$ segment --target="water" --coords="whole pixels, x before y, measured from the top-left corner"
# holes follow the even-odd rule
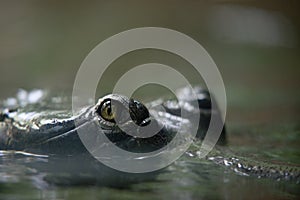
[[[10,153],[3,154],[3,151],[0,158],[0,164],[1,178],[0,180],[1,190],[0,199],[78,199],[87,198],[91,199],[106,198],[131,199],[151,199],[156,198],[169,199],[173,198],[180,199],[288,199],[297,199],[299,195],[299,185],[292,181],[268,179],[242,175],[234,172],[225,166],[220,166],[208,160],[201,160],[191,152],[187,153],[174,163],[165,169],[159,172],[140,175],[120,173],[105,167],[95,160],[81,157],[50,157],[29,155]]]
[[[215,61],[222,75],[227,92],[228,110],[226,122],[228,137],[228,146],[237,156],[286,165],[300,165],[300,155],[299,151],[300,137],[299,114],[300,110],[299,69],[299,19],[297,2],[280,3],[274,2],[264,2],[214,1],[210,3],[196,2],[156,2],[134,1],[124,3],[120,1],[79,3],[49,2],[3,2],[0,7],[0,21],[1,25],[0,36],[1,49],[0,58],[0,98],[4,99],[14,95],[19,88],[33,89],[38,88],[61,92],[61,96],[68,96],[71,92],[77,70],[85,56],[100,42],[110,36],[130,28],[146,26],[158,26],[170,28],[180,31],[190,36],[202,44]],[[280,180],[242,175],[223,165],[218,165],[211,161],[197,158],[192,149],[167,168],[158,173],[141,176],[129,174],[125,175],[105,168],[97,162],[84,158],[67,158],[36,156],[22,153],[0,152],[0,199],[120,199],[277,199],[300,199],[299,185],[293,181]],[[199,78],[185,61],[167,53],[148,50],[144,52],[134,52],[123,57],[114,62],[99,85],[98,96],[107,93],[121,75],[133,66],[149,62],[154,62],[168,64],[187,76],[193,82],[199,82]],[[138,92],[137,96],[154,99],[166,91],[155,88],[144,92]]]
[[[0,151],[0,199],[76,199],[89,198],[93,199],[102,198],[135,199],[151,199],[155,198],[170,199],[267,199],[297,199],[299,195],[299,176],[291,180],[285,176],[278,177],[274,176],[267,178],[263,177],[259,174],[251,173],[244,171],[239,167],[240,159],[247,160],[241,164],[249,163],[255,165],[254,160],[258,165],[273,164],[278,164],[284,167],[293,167],[300,168],[300,161],[298,151],[298,143],[300,138],[299,123],[287,123],[274,126],[260,125],[250,128],[243,125],[232,125],[228,127],[227,145],[223,147],[218,147],[208,155],[207,159],[199,159],[198,153],[201,142],[196,140],[184,155],[168,167],[159,171],[142,174],[133,174],[120,172],[105,166],[91,156],[85,154],[68,156],[54,155],[42,155],[19,151]],[[26,113],[26,108],[31,117],[41,112],[45,117],[70,116],[59,112],[56,116],[52,112],[56,109],[70,109],[70,98],[54,95],[42,90],[34,90],[30,92],[21,89],[15,97],[11,97],[1,103],[6,107],[10,105],[13,109],[15,103],[25,107],[22,111]],[[235,159],[237,164],[231,164]],[[45,106],[50,110],[45,111]]]
[[[84,155],[63,156],[57,155],[39,155],[26,152],[0,151],[0,181],[1,189],[0,198],[8,199],[81,199],[87,196],[93,198],[103,197],[125,199],[146,198],[144,199],[156,198],[171,199],[169,198],[186,199],[245,199],[249,198],[262,199],[268,198],[277,199],[297,199],[299,195],[299,175],[291,180],[286,176],[271,176],[266,178],[260,174],[253,173],[242,170],[239,166],[240,160],[234,164],[230,163],[237,159],[241,159],[241,163],[263,166],[273,164],[280,165],[284,168],[295,167],[299,173],[300,163],[298,146],[300,138],[299,123],[290,119],[289,122],[273,124],[258,124],[249,126],[242,123],[236,124],[227,124],[227,145],[223,147],[218,147],[205,159],[199,159],[198,153],[201,142],[195,142],[181,158],[166,168],[157,172],[142,174],[132,174],[119,172],[105,166],[90,156]],[[58,112],[56,111],[70,109],[71,99],[61,94],[55,95],[43,90],[33,90],[29,92],[20,89],[16,96],[8,98],[2,102],[4,107],[26,106],[18,111],[23,113],[23,120],[27,119],[32,120],[32,115],[37,119],[46,120],[50,117],[70,117],[70,111]]]

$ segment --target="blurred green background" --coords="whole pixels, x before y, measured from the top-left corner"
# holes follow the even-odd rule
[[[54,90],[71,91],[76,73],[82,61],[87,55],[98,43],[115,34],[132,28],[148,26],[163,27],[177,30],[190,36],[204,46],[216,63],[222,75],[226,87],[228,102],[228,112],[227,119],[228,123],[239,124],[282,122],[299,119],[300,103],[299,33],[300,19],[298,10],[299,6],[297,1],[232,1],[226,0],[210,1],[89,1],[7,1],[1,0],[0,5],[0,91],[0,98],[4,98],[15,94],[18,88],[28,89],[37,88]],[[137,52],[122,57],[113,63],[103,82],[106,88],[110,88],[115,80],[126,70],[138,64],[150,62],[158,62],[170,65],[189,76],[189,79],[195,82],[199,79],[185,61],[173,55],[156,51]]]
[[[278,0],[238,0],[184,1],[180,0],[148,1],[139,0],[89,1],[39,1],[18,1],[0,0],[0,99],[15,95],[19,88],[30,89],[36,88],[47,89],[60,93],[71,94],[74,80],[81,63],[90,51],[102,41],[115,34],[132,28],[153,26],[174,29],[191,37],[200,43],[209,53],[217,65],[222,75],[226,89],[228,104],[226,121],[229,145],[235,152],[263,160],[300,164],[299,148],[300,140],[300,126],[299,122],[300,104],[300,61],[300,20],[299,3],[295,0],[282,1]],[[93,187],[58,187],[52,191],[35,189],[27,179],[19,184],[9,184],[3,175],[4,184],[1,185],[2,197],[13,199],[80,199],[88,197],[131,198],[147,199],[160,198],[169,199],[175,197],[181,199],[215,198],[252,199],[299,199],[298,185],[289,186],[288,182],[254,178],[243,176],[234,176],[225,169],[223,171],[202,163],[194,158],[187,160],[183,160],[185,164],[176,163],[170,167],[170,172],[163,181],[151,183],[139,183],[129,190]],[[151,62],[162,63],[173,67],[185,75],[193,83],[202,83],[201,79],[187,62],[170,53],[152,50],[144,50],[126,54],[115,61],[105,73],[105,77],[100,81],[98,95],[107,93],[122,74],[132,67],[141,64]],[[162,96],[163,89],[145,87],[147,92],[142,94],[149,97]],[[21,177],[19,173],[14,173],[17,167],[8,162],[8,167],[17,178]],[[39,188],[43,186],[40,182],[36,182]]]

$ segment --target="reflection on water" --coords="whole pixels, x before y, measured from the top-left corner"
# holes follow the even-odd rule
[[[158,26],[175,29],[190,36],[202,44],[210,54],[218,66],[223,77],[227,92],[228,104],[227,126],[228,130],[228,146],[237,154],[257,160],[300,166],[299,150],[300,138],[299,114],[300,110],[299,75],[299,22],[297,1],[291,1],[287,3],[246,1],[224,1],[204,2],[195,1],[185,2],[164,1],[160,2],[132,1],[124,3],[120,1],[75,2],[31,1],[22,2],[2,1],[0,7],[0,75],[0,95],[1,99],[11,96],[20,88],[34,88],[66,90],[70,94],[75,76],[80,64],[90,50],[100,42],[110,36],[130,28],[146,26]],[[98,199],[107,198],[140,199],[274,199],[299,199],[299,184],[289,181],[260,178],[236,174],[228,167],[218,165],[208,160],[200,160],[192,153],[187,153],[172,165],[160,172],[142,175],[134,174],[125,174],[109,169],[88,157],[52,157],[25,154],[21,152],[0,152],[0,199]],[[99,91],[99,95],[107,93],[117,79],[132,66],[149,62],[165,63],[173,67],[193,81],[199,82],[199,78],[185,61],[165,52],[156,52],[148,50],[144,52],[134,52],[123,57],[113,63],[101,83],[103,91]],[[24,93],[21,97],[33,101],[41,95],[37,89],[32,96]],[[153,90],[140,93],[150,99],[159,92]],[[13,99],[7,99],[12,106],[24,102]],[[59,98],[53,98],[60,105]]]
[[[202,198],[206,199],[233,198],[238,198],[247,199],[251,194],[251,199],[264,198],[296,198],[299,194],[298,185],[293,182],[287,181],[276,181],[272,179],[261,179],[243,174],[236,173],[226,167],[218,165],[208,160],[200,160],[192,150],[191,150],[174,163],[165,169],[159,172],[144,174],[131,174],[119,172],[106,167],[91,157],[86,155],[82,156],[58,157],[29,154],[25,154],[21,152],[2,152],[0,159],[0,169],[1,173],[0,184],[1,191],[0,198],[5,199],[15,198],[20,199],[80,199],[88,197],[97,198],[104,198],[111,197],[140,199],[142,197],[147,198],[166,198],[187,199]],[[257,193],[252,192],[257,189]]]

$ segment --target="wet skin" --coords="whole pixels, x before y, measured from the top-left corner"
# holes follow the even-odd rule
[[[120,147],[129,151],[144,152],[156,150],[164,146],[170,142],[180,127],[184,120],[180,115],[182,109],[189,113],[198,110],[192,106],[198,104],[200,111],[200,118],[198,130],[196,137],[202,140],[206,133],[212,113],[220,115],[218,110],[211,112],[210,97],[208,93],[200,88],[196,88],[197,94],[197,99],[188,99],[184,97],[184,101],[180,102],[173,100],[164,101],[159,100],[149,103],[150,110],[143,104],[137,100],[131,99],[121,95],[113,94],[107,95],[100,99],[95,105],[82,109],[78,115],[59,119],[46,117],[46,119],[33,120],[31,115],[20,118],[25,114],[15,109],[11,110],[7,110],[1,114],[1,133],[0,148],[7,150],[23,150],[32,152],[61,154],[66,153],[70,154],[74,153],[78,153],[85,150],[77,133],[78,127],[88,129],[91,122],[98,123],[98,125],[106,136]],[[147,127],[150,123],[160,131],[151,137],[139,137],[139,132],[134,136],[127,134],[125,130],[135,129],[141,127]],[[179,92],[179,96],[184,96],[186,92],[192,92],[185,88]],[[220,138],[220,143],[225,141],[225,130],[224,128]],[[155,108],[160,105],[165,111],[160,111]]]
[[[200,119],[197,125],[197,129],[196,140],[203,140],[206,134],[212,115],[214,115],[221,120],[219,109],[212,110],[211,101],[213,100],[210,96],[208,92],[198,87],[194,87],[196,94],[194,97],[188,88],[184,88],[178,91],[179,101],[171,100],[164,101],[160,99],[145,105],[138,101],[121,95],[115,94],[107,95],[100,99],[95,105],[83,108],[76,116],[69,115],[57,117],[58,114],[39,113],[29,112],[24,113],[21,109],[4,109],[0,116],[0,150],[17,150],[42,154],[60,155],[85,154],[89,154],[78,135],[78,129],[85,129],[88,133],[91,123],[101,129],[101,133],[106,135],[109,140],[119,147],[127,151],[136,152],[150,152],[161,148],[167,145],[172,140],[183,125],[189,126],[192,123],[187,119],[181,116],[182,111],[189,114],[193,115],[195,111],[200,112]],[[227,165],[230,163],[231,168],[239,172],[262,177],[282,178],[299,180],[299,167],[295,166],[277,166],[272,164],[259,162],[249,159],[236,159],[226,148],[225,127],[223,129],[219,139],[217,149],[211,153],[211,156],[207,158],[218,164]],[[142,132],[139,132],[140,127],[148,127],[150,124],[159,130],[155,135],[148,137],[144,137]],[[128,134],[129,130],[134,130],[134,134]],[[190,130],[188,128],[185,131],[187,135]],[[138,137],[140,133],[142,137]]]

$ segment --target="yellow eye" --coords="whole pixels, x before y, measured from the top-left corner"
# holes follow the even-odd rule
[[[111,100],[107,100],[103,102],[97,110],[97,113],[100,114],[101,117],[106,120],[111,122],[115,122],[115,111],[114,106],[111,105]]]

